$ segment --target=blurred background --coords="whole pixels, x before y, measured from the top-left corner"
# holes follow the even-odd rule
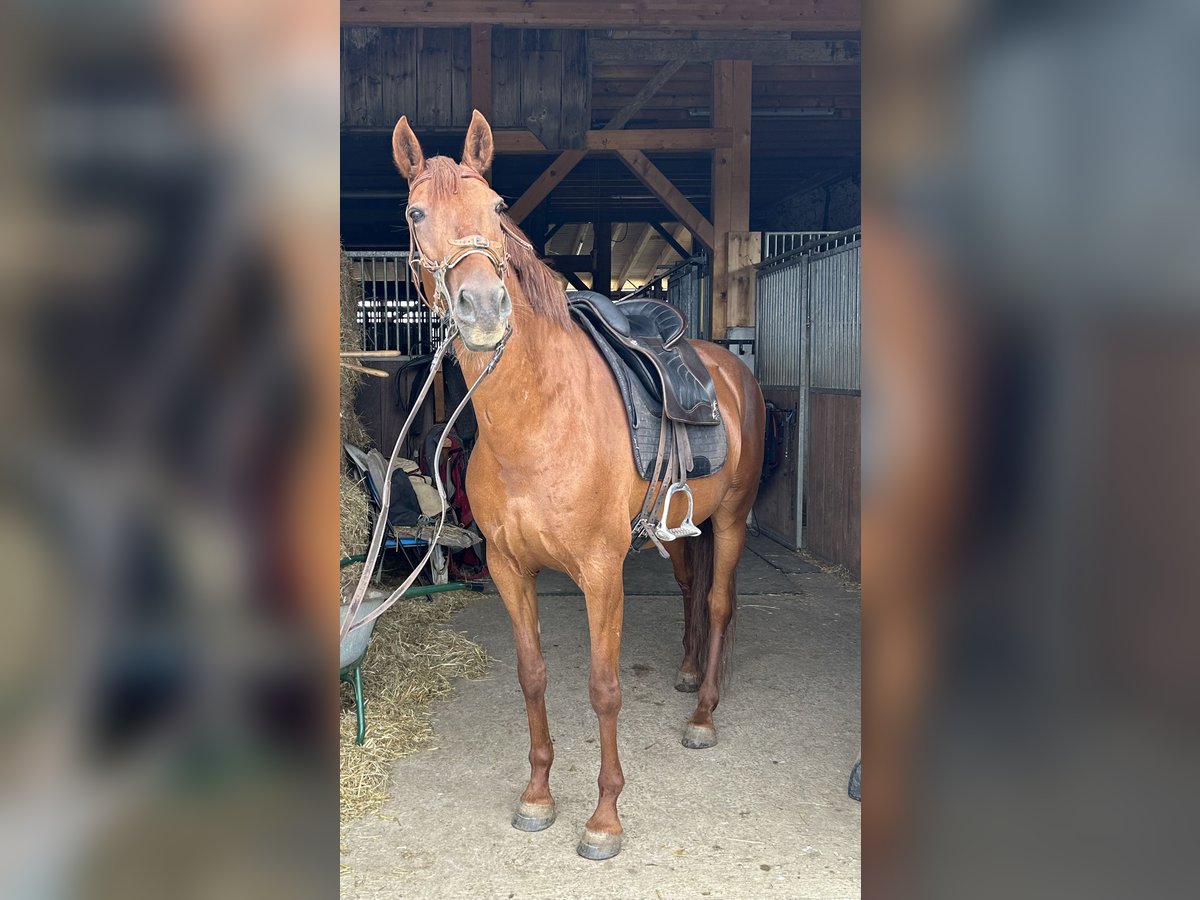
[[[864,69],[864,493],[863,498],[864,894],[869,897],[1167,897],[1193,894],[1198,874],[1187,811],[1200,794],[1196,772],[1200,613],[1200,260],[1200,108],[1194,96],[1200,80],[1200,6],[1167,0],[1136,4],[959,0],[894,0],[866,4]]]
[[[337,535],[337,484],[329,476],[337,460],[338,21],[335,3],[178,1],[9,3],[0,14],[2,242],[0,517],[6,618],[0,630],[0,896],[333,896],[338,889],[336,698],[332,679],[335,625],[325,613],[339,580],[329,548]]]

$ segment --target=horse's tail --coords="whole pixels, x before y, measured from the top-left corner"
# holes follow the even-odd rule
[[[689,645],[695,648],[700,679],[706,675],[712,636],[708,598],[713,585],[714,567],[714,536],[712,522],[710,518],[699,525],[702,534],[684,541],[684,555],[690,578],[692,613],[690,621]],[[730,672],[736,602],[736,588],[731,594],[731,615],[722,642],[719,677],[723,683]]]

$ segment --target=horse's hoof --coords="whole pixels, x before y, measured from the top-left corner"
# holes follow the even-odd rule
[[[513,817],[512,822],[513,827],[519,830],[527,832],[536,832],[544,830],[554,823],[556,816],[555,803],[539,804],[521,802]]]
[[[690,693],[697,692],[700,684],[700,679],[695,673],[688,673],[681,669],[677,672],[677,679],[675,685],[677,691]]]
[[[703,749],[712,747],[717,744],[717,735],[714,727],[687,723],[681,743],[686,747],[692,749]]]
[[[590,860],[604,860],[614,857],[620,852],[622,840],[622,833],[616,833],[600,832],[585,828],[583,836],[577,848],[578,855]]]

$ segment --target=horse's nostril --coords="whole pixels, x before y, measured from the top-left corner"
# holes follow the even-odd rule
[[[511,313],[512,307],[510,295],[503,285],[499,290],[500,297],[499,302],[499,309],[502,316],[507,316]]]
[[[469,321],[474,320],[476,314],[475,295],[470,291],[466,289],[459,290],[457,298],[456,311],[458,318]]]

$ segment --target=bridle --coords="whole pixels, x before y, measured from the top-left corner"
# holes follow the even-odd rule
[[[410,241],[409,265],[420,298],[439,314],[446,316],[450,314],[451,304],[446,279],[449,272],[470,256],[482,255],[493,265],[500,279],[504,280],[509,261],[507,246],[508,231],[502,231],[502,240],[498,243],[478,234],[452,239],[449,244],[457,248],[441,261],[436,261],[429,258],[422,249],[410,221],[409,231]],[[426,297],[418,269],[424,269],[432,274],[434,282],[434,297],[432,302]],[[458,174],[463,178],[473,178],[487,183],[486,179],[470,167],[459,165]],[[432,176],[432,172],[428,170],[411,182],[410,192]]]

